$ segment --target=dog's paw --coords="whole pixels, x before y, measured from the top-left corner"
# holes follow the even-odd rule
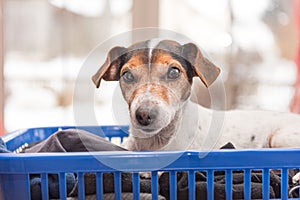
[[[297,173],[297,174],[292,177],[292,182],[295,184],[299,182],[300,180],[300,172]]]
[[[151,172],[140,172],[140,177],[144,179],[151,179],[151,175],[152,177]],[[163,173],[164,172],[158,172],[158,177],[160,177]]]
[[[143,179],[150,179],[151,177],[151,172],[140,172],[140,177]]]

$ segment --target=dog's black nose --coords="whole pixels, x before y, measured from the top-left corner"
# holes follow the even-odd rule
[[[158,110],[155,108],[149,108],[145,106],[142,106],[137,109],[135,115],[136,113],[136,118],[140,125],[147,126],[151,124],[156,118],[158,114]]]

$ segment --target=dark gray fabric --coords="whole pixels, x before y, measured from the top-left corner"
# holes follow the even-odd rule
[[[140,200],[152,200],[152,194],[148,193],[140,193]],[[122,193],[122,200],[133,200],[134,198],[134,197],[133,193]],[[113,193],[108,193],[103,195],[103,200],[115,200],[115,194]],[[86,195],[85,198],[85,200],[95,200],[97,199],[96,195]],[[78,198],[76,197],[70,197],[66,199],[69,200],[78,200]],[[158,198],[158,200],[165,200],[165,198],[163,196],[159,195]],[[58,200],[57,198],[56,200]]]
[[[75,152],[98,151],[125,151],[127,150],[110,142],[103,138],[91,133],[78,129],[68,129],[66,130],[58,131],[51,136],[47,139],[39,143],[29,147],[24,150],[25,153],[50,152]]]
[[[224,172],[215,172],[214,181],[214,195],[215,199],[221,200],[226,199],[226,177]],[[233,199],[244,199],[244,174],[240,171],[235,171],[232,176],[233,183],[232,184]],[[196,172],[196,200],[207,200],[207,187],[206,172]],[[177,175],[177,199],[188,199],[189,190],[188,185],[188,174],[185,172],[178,172]],[[251,175],[251,194],[252,199],[262,199],[262,172],[253,172]],[[270,198],[280,198],[280,194],[281,178],[274,173],[270,173]],[[163,173],[159,180],[160,190],[160,195],[166,197],[166,199],[170,199],[169,196],[170,189],[169,184],[169,173]]]
[[[86,195],[95,194],[96,192],[96,178],[95,174],[91,173],[89,173],[84,175],[85,189],[85,193]],[[104,173],[103,176],[103,189],[104,193],[114,193],[114,174],[112,173]],[[122,173],[121,177],[122,191],[123,192],[132,193],[133,189],[132,180],[132,174],[130,173]],[[151,179],[145,179],[141,178],[140,181],[140,192],[143,193],[150,193],[151,195]],[[78,187],[77,182],[73,190],[69,195],[74,197],[78,195]]]
[[[11,152],[7,149],[6,145],[1,137],[0,138],[0,153],[9,153]]]

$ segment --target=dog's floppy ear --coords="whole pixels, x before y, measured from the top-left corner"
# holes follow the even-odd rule
[[[111,49],[108,54],[105,62],[99,69],[96,74],[92,76],[92,79],[97,88],[99,88],[101,80],[103,79],[107,81],[115,81],[119,80],[120,77],[119,72],[121,66],[122,58],[121,60],[122,54],[123,56],[127,49],[127,48],[118,46]]]
[[[195,76],[199,76],[201,80],[205,85],[207,87],[211,85],[216,79],[220,73],[220,69],[211,62],[206,58],[203,56],[200,50],[195,44],[191,43],[187,43],[182,46],[182,56],[192,65],[194,73]]]

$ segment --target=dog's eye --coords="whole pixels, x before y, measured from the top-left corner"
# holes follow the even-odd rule
[[[123,78],[125,82],[129,83],[133,83],[135,81],[135,77],[133,75],[130,71],[125,71],[122,75]]]
[[[178,67],[173,66],[169,68],[167,75],[167,79],[172,80],[174,80],[180,77],[181,73],[180,69],[176,68]]]

